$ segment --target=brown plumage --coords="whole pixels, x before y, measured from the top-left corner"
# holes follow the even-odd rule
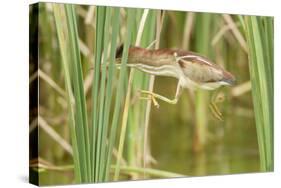
[[[229,72],[225,70],[218,65],[213,63],[205,57],[193,52],[181,50],[167,49],[150,50],[138,47],[130,47],[128,55],[128,66],[136,68],[147,73],[155,75],[175,77],[179,79],[181,86],[187,88],[199,88],[211,90],[216,88],[222,85],[232,85],[235,81],[235,77]],[[117,49],[116,58],[120,58],[123,50],[123,45]]]

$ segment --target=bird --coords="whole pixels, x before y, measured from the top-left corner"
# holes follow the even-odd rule
[[[159,107],[159,105],[156,101],[156,99],[162,100],[171,104],[176,104],[180,96],[182,89],[186,88],[192,90],[197,89],[210,90],[214,90],[222,86],[230,86],[235,84],[236,80],[235,76],[228,71],[216,64],[206,57],[197,53],[180,49],[170,49],[166,48],[158,49],[148,49],[135,46],[130,46],[128,50],[128,55],[127,66],[131,68],[135,68],[143,72],[153,75],[160,76],[175,77],[178,81],[175,97],[172,99],[163,96],[149,91],[141,90],[141,93],[144,94],[149,95],[152,100],[154,101],[155,105]],[[120,59],[122,56],[124,46],[120,45],[116,51],[116,58]],[[221,116],[221,114],[213,102],[211,103],[213,110],[217,112],[217,116]]]

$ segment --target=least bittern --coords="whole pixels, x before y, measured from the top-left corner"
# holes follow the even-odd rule
[[[141,93],[150,96],[156,106],[160,106],[159,105],[156,99],[162,100],[171,104],[176,104],[178,100],[181,93],[182,88],[190,88],[188,89],[200,88],[206,90],[213,90],[218,88],[224,85],[233,85],[235,81],[235,77],[229,72],[225,70],[216,64],[212,63],[209,59],[198,54],[193,52],[181,50],[165,49],[152,50],[138,47],[129,47],[127,67],[128,66],[150,74],[158,76],[163,76],[174,77],[178,79],[178,82],[176,92],[174,99],[169,99],[161,95],[148,91],[141,90]],[[221,119],[222,115],[218,109],[214,101],[212,101],[210,105],[212,111],[217,118]],[[120,46],[116,52],[116,58],[120,58],[122,56],[123,46]]]

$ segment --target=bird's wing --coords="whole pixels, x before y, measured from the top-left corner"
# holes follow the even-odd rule
[[[209,63],[211,62],[205,61],[203,58],[202,60],[195,58],[191,59],[189,58],[186,58],[179,60],[179,63],[182,68],[184,75],[193,81],[197,82],[198,83],[207,83],[221,81],[223,78],[223,70],[216,66],[216,65]]]

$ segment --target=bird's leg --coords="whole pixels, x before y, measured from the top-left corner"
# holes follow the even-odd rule
[[[140,91],[141,93],[149,96],[149,97],[142,98],[141,96],[141,99],[146,99],[150,100],[150,98],[153,102],[155,106],[159,107],[159,105],[156,99],[158,99],[166,102],[170,104],[176,104],[181,93],[181,89],[180,82],[178,82],[176,93],[174,99],[170,99],[161,95],[154,93],[150,91],[142,90]]]
[[[223,116],[216,104],[218,103],[218,100],[217,100],[219,92],[220,92],[220,89],[216,90],[218,91],[214,91],[216,92],[212,95],[210,104],[209,106],[211,111],[214,116],[215,117],[220,120],[222,121],[224,119],[222,118]]]

